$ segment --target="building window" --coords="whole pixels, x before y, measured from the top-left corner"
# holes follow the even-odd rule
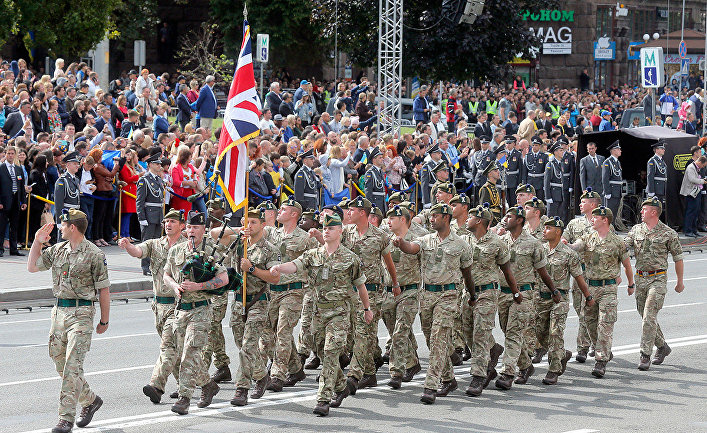
[[[607,6],[598,6],[597,9],[596,34],[598,38],[605,35],[609,36],[613,36],[613,17],[612,15],[613,7]]]
[[[655,11],[643,10],[631,10],[631,41],[641,41],[644,34],[653,34],[656,30],[654,17],[655,15]]]

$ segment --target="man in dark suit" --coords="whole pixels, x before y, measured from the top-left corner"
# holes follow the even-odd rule
[[[108,125],[108,130],[111,135],[113,139],[117,136],[116,131],[113,124],[111,120],[111,116],[110,109],[104,106],[100,111],[101,117],[96,121],[95,128],[100,132],[104,131],[104,127]]]
[[[278,82],[273,82],[270,86],[270,92],[266,96],[267,105],[270,109],[273,116],[280,114],[279,109],[282,102],[282,99],[280,95],[280,86]]]
[[[9,137],[14,137],[24,126],[27,121],[31,121],[30,113],[31,109],[31,105],[29,101],[23,101],[20,106],[19,111],[12,113],[8,116],[4,125],[2,129]]]
[[[104,105],[110,108],[110,113],[112,126],[114,131],[117,131],[117,123],[125,121],[124,116],[125,117],[118,107],[113,101],[113,96],[109,93],[105,93],[103,96],[103,101]]]
[[[0,257],[4,256],[4,248],[5,232],[9,223],[9,239],[10,255],[19,256],[24,256],[17,250],[17,229],[20,210],[26,209],[26,205],[24,202],[24,185],[25,181],[21,167],[15,164],[17,152],[15,147],[11,146],[6,149],[6,160],[0,166]]]
[[[194,105],[195,110],[199,112],[200,126],[210,130],[212,130],[213,119],[217,117],[218,105],[216,97],[213,91],[213,87],[215,83],[215,78],[212,74],[205,77],[205,84],[200,90],[199,96]]]
[[[476,138],[485,137],[491,137],[493,136],[488,119],[486,112],[482,111],[478,117],[478,121],[476,125],[474,130],[474,134]]]
[[[587,150],[589,154],[580,160],[580,182],[582,191],[586,191],[588,187],[591,187],[593,191],[603,196],[602,173],[602,166],[606,157],[596,154],[597,147],[595,143],[591,142],[587,144]]]
[[[294,108],[292,105],[292,94],[285,92],[282,96],[282,101],[279,107],[278,113],[282,115],[282,117],[286,119],[287,116],[294,113]]]
[[[180,84],[180,93],[176,100],[178,108],[177,121],[180,126],[180,130],[184,131],[185,126],[189,123],[191,118],[192,112],[189,101],[186,95],[189,90],[187,84]]]

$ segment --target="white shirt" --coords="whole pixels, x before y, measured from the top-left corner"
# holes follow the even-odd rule
[[[92,179],[90,171],[82,170],[82,174],[79,185],[79,190],[81,194],[92,194],[94,188],[95,190],[95,185],[86,183]]]

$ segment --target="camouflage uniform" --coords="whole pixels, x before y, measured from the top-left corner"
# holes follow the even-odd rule
[[[489,231],[478,240],[473,234],[466,237],[467,242],[471,245],[474,263],[471,272],[475,287],[476,301],[473,308],[465,304],[462,316],[464,334],[467,344],[471,349],[471,365],[470,372],[472,376],[481,376],[486,377],[488,365],[490,361],[490,351],[495,342],[492,332],[495,325],[495,315],[497,310],[499,281],[498,267],[507,263],[511,259],[507,244],[494,232]]]
[[[529,316],[527,331],[525,334],[525,343],[526,349],[531,355],[535,349],[540,347],[539,338],[536,333],[536,318],[538,307],[539,288],[541,287],[542,282],[537,272],[535,272],[536,284],[533,290],[524,293],[524,301],[528,300],[531,306],[531,310]],[[545,215],[541,215],[539,225],[533,231],[526,223],[526,229],[530,235],[539,240],[542,244],[543,240],[544,223],[549,218]]]
[[[404,253],[397,247],[392,246],[391,254],[396,269],[397,279],[401,289],[401,295],[393,296],[391,278],[386,269],[384,269],[384,283],[386,287],[386,291],[382,305],[382,318],[390,336],[390,352],[389,369],[392,377],[402,377],[406,370],[415,366],[418,362],[416,354],[417,344],[412,330],[412,326],[419,309],[419,295],[421,286],[420,259],[419,255],[412,255]],[[403,240],[411,242],[420,235],[408,229]],[[395,239],[395,235],[390,235],[391,240]]]
[[[430,213],[430,209],[424,209],[420,211],[416,217],[420,218],[421,223],[418,224],[426,231],[429,232],[431,231],[430,219],[431,215]],[[418,223],[413,223],[416,224]],[[412,224],[411,227],[412,229]]]
[[[591,343],[587,329],[584,311],[585,303],[585,299],[575,281],[572,281],[572,294],[573,308],[577,314],[579,323],[577,339],[577,350],[580,351],[588,352]],[[571,220],[566,227],[563,233],[563,238],[570,243],[576,242],[580,237],[593,231],[592,224],[586,216],[582,215]],[[585,269],[585,264],[582,262],[582,268]],[[584,259],[580,255],[580,260]]]
[[[461,348],[463,349],[466,344],[464,340],[462,317],[465,306],[469,308],[468,303],[469,296],[467,290],[460,290],[459,293],[459,301],[458,299],[459,306],[457,315],[455,316],[453,334],[452,338],[454,348]],[[452,219],[449,229],[465,240],[471,233],[464,224],[459,225],[456,219]],[[463,283],[463,278],[459,283]]]
[[[515,302],[510,288],[503,285],[506,277],[499,271],[499,279],[502,285],[498,303],[498,314],[500,326],[505,336],[505,352],[504,352],[502,373],[512,376],[516,374],[516,364],[521,371],[532,365],[527,348],[524,343],[524,337],[530,332],[534,333],[534,329],[528,329],[528,323],[530,315],[533,310],[532,300],[525,299],[519,304]],[[526,231],[522,230],[519,236],[514,240],[509,232],[500,237],[509,247],[511,271],[516,280],[517,286],[524,296],[527,292],[531,292],[536,281],[535,270],[547,265],[547,257],[541,243]]]
[[[293,261],[298,272],[306,271],[312,286],[314,303],[313,326],[315,341],[314,348],[315,354],[322,360],[322,365],[317,396],[319,402],[330,403],[334,392],[342,392],[346,386],[346,380],[339,363],[339,355],[343,353],[350,324],[350,310],[352,306],[352,285],[357,286],[365,283],[367,277],[363,274],[361,262],[358,256],[341,244],[334,254],[328,255],[325,245],[305,251],[301,256]],[[357,316],[364,316],[361,308],[355,307]]]
[[[298,372],[303,368],[294,343],[293,330],[299,321],[302,310],[302,302],[305,290],[304,285],[307,278],[306,272],[302,271],[288,275],[282,275],[278,284],[270,286],[271,298],[268,311],[269,325],[268,333],[272,333],[274,337],[271,347],[267,347],[265,351],[268,355],[273,356],[271,371],[271,376],[285,381],[288,373],[293,374]],[[318,243],[299,227],[295,227],[293,233],[285,233],[284,228],[279,228],[275,230],[270,238],[277,251],[276,264],[290,261],[299,257],[304,251],[317,247]]]
[[[206,368],[209,369],[213,357],[214,366],[218,369],[228,367],[230,360],[225,351],[225,338],[223,333],[222,322],[226,315],[228,304],[228,292],[221,295],[213,295],[211,299],[212,321],[210,325],[208,342],[204,349],[203,355]]]
[[[177,355],[177,350],[173,327],[175,318],[174,312],[175,308],[175,301],[174,292],[165,286],[163,277],[169,249],[169,241],[166,235],[157,239],[149,239],[137,245],[141,252],[141,259],[149,258],[149,265],[153,280],[153,287],[154,299],[151,307],[155,315],[155,326],[161,339],[160,354],[152,373],[150,384],[159,390],[164,391],[166,383],[171,372],[178,381],[178,375],[180,359]],[[180,244],[187,241],[186,237],[180,236],[173,246]]]
[[[359,235],[356,225],[352,224],[344,227],[342,237],[342,244],[353,251],[361,260],[361,265],[366,277],[366,282],[370,303],[370,309],[373,315],[373,319],[369,325],[363,319],[363,314],[356,314],[353,352],[353,356],[349,369],[348,376],[360,380],[363,375],[374,375],[376,371],[374,358],[380,356],[381,352],[377,337],[378,322],[381,317],[381,307],[383,299],[382,280],[383,271],[382,258],[391,251],[392,244],[389,236],[380,229],[370,224],[363,236]]]
[[[58,300],[51,314],[51,326],[48,345],[49,353],[62,380],[59,407],[59,419],[74,423],[77,402],[83,407],[89,406],[97,398],[84,378],[83,365],[86,354],[90,350],[95,310],[93,302],[97,301],[97,295],[99,291],[110,287],[104,253],[89,241],[84,239],[73,252],[68,241],[56,244],[44,250],[35,264],[40,271],[52,269],[53,294]],[[74,301],[76,306],[62,306],[61,300]],[[87,305],[78,305],[80,301]]]
[[[430,353],[429,365],[423,388],[437,389],[440,383],[454,380],[454,375],[450,355],[453,350],[452,333],[454,318],[458,313],[458,295],[457,285],[461,279],[461,269],[472,266],[472,253],[470,245],[452,231],[445,239],[440,239],[438,233],[431,233],[412,242],[420,246],[420,257],[422,268],[422,277],[425,287],[420,296],[420,317],[421,325]]]
[[[266,287],[267,283],[252,274],[248,274],[245,278],[247,286],[245,304],[251,301],[255,295],[259,296],[259,300],[254,303],[247,313],[247,319],[243,326],[241,341],[235,341],[240,345],[239,358],[240,362],[235,378],[236,388],[250,389],[252,381],[258,381],[267,375],[266,367],[267,355],[259,347],[260,337],[265,334],[269,326],[268,314],[269,304],[269,291],[267,290],[260,295],[257,294]],[[247,257],[254,267],[265,270],[270,268],[278,259],[277,249],[269,242],[264,235],[258,242],[248,244]],[[239,321],[243,323],[241,314],[243,305],[242,292],[236,294],[236,301],[232,309],[230,321],[235,340],[241,335],[241,329],[235,322]],[[231,266],[239,271],[242,275],[248,271],[240,268],[241,254],[233,254]]]
[[[208,343],[208,333],[212,318],[212,312],[209,304],[211,295],[203,291],[197,291],[189,292],[185,291],[182,296],[181,304],[177,306],[173,328],[177,351],[181,356],[181,363],[179,369],[179,397],[192,398],[195,386],[201,386],[211,381],[204,363],[203,356],[203,347]],[[179,285],[187,279],[181,271],[193,253],[187,241],[174,246],[169,251],[165,270]],[[217,266],[217,275],[227,271],[223,266]],[[207,240],[207,250],[213,246],[212,240]]]
[[[663,347],[665,340],[657,320],[657,315],[662,307],[667,291],[667,272],[668,265],[667,256],[671,253],[674,263],[683,259],[683,252],[677,233],[662,222],[658,221],[657,225],[651,230],[643,223],[634,225],[624,240],[627,246],[634,249],[636,258],[636,290],[635,295],[638,312],[642,317],[642,332],[640,348],[644,355],[650,356],[654,345],[659,348]],[[650,272],[658,272],[653,275],[645,275]]]
[[[596,352],[595,360],[608,362],[611,356],[611,349],[613,337],[613,328],[617,318],[617,288],[616,279],[619,275],[622,261],[629,257],[624,243],[611,229],[603,240],[596,231],[583,235],[576,244],[586,266],[586,277],[590,293],[595,301],[594,306],[590,307],[585,305],[584,310],[586,323],[591,341],[594,345]]]
[[[309,356],[310,352],[313,352],[314,348],[313,344],[312,323],[314,304],[314,293],[309,285],[305,288],[303,296],[300,323],[300,330],[298,335],[297,350],[298,354]]]
[[[543,246],[547,256],[547,269],[555,287],[560,292],[561,301],[555,304],[552,298],[552,294],[544,284],[540,286],[537,302],[536,331],[540,345],[548,348],[549,371],[561,374],[562,370],[561,362],[565,355],[564,340],[564,333],[569,307],[568,293],[570,288],[570,277],[576,277],[582,274],[581,262],[577,253],[561,242],[552,250],[546,242]]]

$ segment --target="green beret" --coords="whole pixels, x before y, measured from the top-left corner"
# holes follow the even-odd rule
[[[581,196],[580,198],[583,199],[601,199],[600,195],[597,192],[593,191],[591,187],[587,187],[587,188]]]
[[[383,214],[381,210],[381,209],[376,206],[373,206],[370,213],[371,215],[375,215],[381,218],[381,219],[383,218]]]
[[[414,204],[408,201],[404,201],[400,203],[400,206],[407,209],[410,212],[414,211]]]
[[[455,204],[456,203],[470,205],[470,198],[463,193],[459,193],[461,194],[456,195],[451,199],[449,203],[451,204]]]
[[[183,210],[171,209],[164,217],[164,219],[172,219],[180,222],[184,222],[184,212]]]
[[[660,210],[658,211],[662,214],[662,203],[658,198],[654,196],[655,197],[650,197],[645,200],[642,202],[642,206],[651,206],[655,207]]]
[[[560,230],[564,230],[564,224],[562,220],[557,216],[554,217],[547,220],[544,224],[545,226],[556,227],[562,229]]]
[[[313,220],[315,218],[316,214],[316,212],[315,211],[310,209],[302,213],[301,216],[302,218],[311,219]]]
[[[282,206],[296,207],[301,212],[303,211],[301,204],[297,202],[294,198],[294,196],[290,196],[287,200],[282,203]]]
[[[198,211],[193,210],[188,212],[187,219],[189,225],[206,225],[206,219],[204,214]]]
[[[547,211],[546,210],[546,207],[544,202],[538,198],[534,196],[531,200],[527,200],[524,204],[524,206],[529,206],[534,208],[539,209],[543,212]]]
[[[354,199],[350,201],[349,200],[348,207],[351,208],[357,208],[366,209],[370,210],[372,206],[371,202],[367,199],[362,196],[359,196]]]
[[[390,208],[386,214],[386,217],[390,218],[390,217],[394,216],[398,217],[405,216],[409,218],[410,214],[409,210],[401,205],[397,205],[391,208]]]
[[[592,215],[597,216],[601,216],[606,217],[609,219],[609,223],[613,221],[613,214],[611,210],[607,207],[603,206],[599,206],[592,211]]]
[[[273,203],[271,201],[267,200],[265,201],[264,201],[257,206],[256,209],[271,210],[277,210],[277,209]]]
[[[525,193],[536,194],[535,188],[532,185],[528,184],[520,184],[516,189],[515,194],[521,193]]]
[[[436,174],[436,173],[440,171],[448,168],[446,161],[443,160],[437,164],[432,170],[432,172]]]
[[[488,203],[485,203],[485,205],[480,205],[475,207],[470,211],[469,215],[472,216],[489,221],[492,221],[494,217],[488,206]]]
[[[224,209],[224,201],[219,199],[208,200],[207,207],[210,209]]]
[[[430,208],[430,214],[432,214],[452,215],[452,210],[450,206],[448,204],[444,203],[437,203]]]
[[[351,199],[345,198],[344,199],[343,198],[339,204],[339,207],[343,210],[349,209],[348,208],[348,207],[350,200]]]
[[[327,215],[324,215],[323,227],[343,226],[342,225],[342,221],[340,217],[336,214],[332,215],[325,214]]]
[[[507,215],[514,215],[519,216],[525,218],[526,216],[525,210],[523,206],[517,205],[519,206],[514,206],[509,208],[507,212]]]
[[[404,201],[404,197],[402,193],[400,192],[395,192],[389,196],[388,201],[389,204],[396,203],[400,203]]]
[[[60,222],[71,222],[81,220],[86,220],[87,222],[87,217],[85,213],[77,209],[64,209],[60,217]]]
[[[264,209],[252,208],[251,207],[248,211],[248,218],[252,218],[257,219],[264,220]]]
[[[438,186],[437,190],[440,191],[454,195],[456,194],[456,187],[452,184],[448,182],[444,182]]]

